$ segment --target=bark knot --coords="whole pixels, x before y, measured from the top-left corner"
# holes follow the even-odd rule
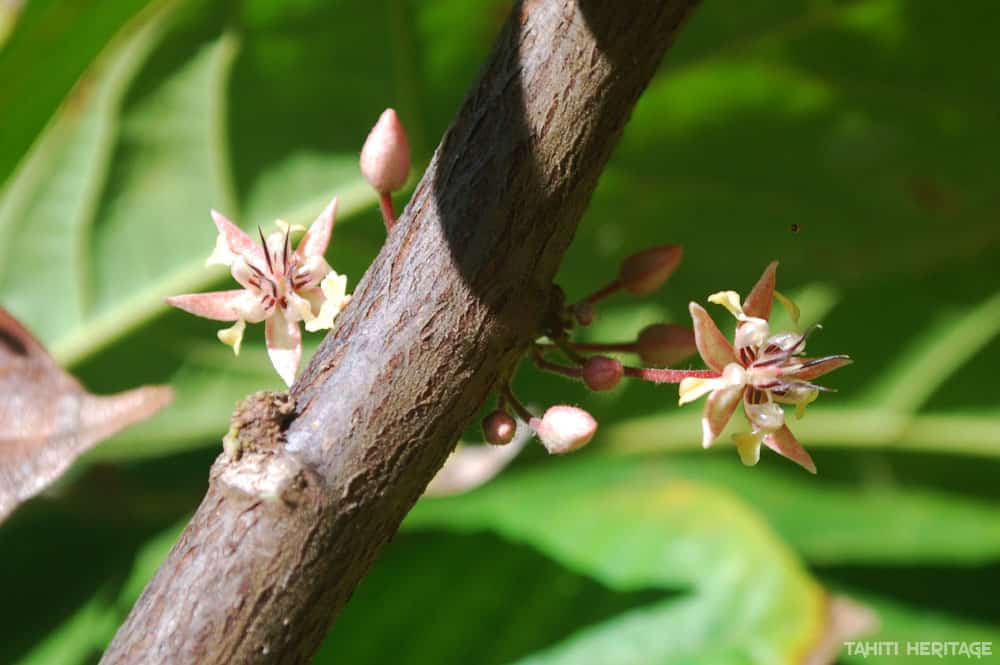
[[[237,461],[247,452],[275,452],[283,446],[285,432],[294,416],[295,408],[295,400],[288,392],[259,391],[249,396],[238,404],[230,421],[230,427],[223,439],[224,451],[231,460]]]
[[[279,502],[292,507],[298,505],[309,484],[309,475],[299,460],[284,449],[285,433],[295,413],[295,400],[289,393],[261,391],[251,395],[239,403],[231,419],[229,430],[223,439],[224,454],[217,463],[214,478],[228,487],[250,497],[268,502]]]

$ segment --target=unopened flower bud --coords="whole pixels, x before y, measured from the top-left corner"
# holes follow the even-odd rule
[[[492,412],[482,420],[482,424],[485,440],[492,445],[502,445],[510,443],[514,436],[517,427],[516,422],[509,414],[499,409]]]
[[[582,376],[587,387],[594,391],[603,391],[610,390],[617,386],[624,373],[624,368],[618,360],[605,356],[593,356],[587,360],[583,367]]]
[[[670,276],[676,269],[681,260],[683,252],[680,245],[664,245],[640,252],[625,259],[621,265],[619,273],[619,279],[624,289],[635,295],[647,295],[657,290]]]
[[[693,331],[678,325],[660,323],[648,326],[641,331],[636,342],[636,351],[644,364],[655,367],[670,367],[693,355],[697,350]]]
[[[410,168],[410,155],[407,137],[403,126],[394,110],[390,108],[384,111],[366,139],[360,156],[360,169],[366,180],[380,193],[387,194],[401,189],[407,180]]]
[[[592,303],[585,302],[576,304],[572,308],[572,314],[579,324],[583,326],[589,326],[595,320],[595,309]]]
[[[544,446],[550,454],[564,454],[579,449],[588,443],[596,432],[597,422],[588,412],[572,406],[560,405],[549,408],[541,419],[537,418],[532,418],[529,424],[536,433]]]

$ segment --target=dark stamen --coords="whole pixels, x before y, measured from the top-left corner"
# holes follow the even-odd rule
[[[790,353],[785,352],[771,357],[766,356],[756,362],[754,362],[752,366],[756,368],[768,367],[780,364],[786,361],[791,357]]]
[[[746,401],[751,404],[761,404],[764,400],[764,393],[755,387],[748,387],[746,394]]]
[[[812,367],[834,360],[850,360],[849,356],[842,354],[834,355],[814,359],[802,364],[799,370]]]
[[[290,239],[289,230],[286,230],[284,240],[283,263],[283,271],[286,275],[288,272],[289,265],[290,247]]]
[[[268,268],[273,275],[275,273],[272,263],[270,255],[270,251],[268,247],[267,243],[260,226],[258,226],[258,230],[268,267]]]

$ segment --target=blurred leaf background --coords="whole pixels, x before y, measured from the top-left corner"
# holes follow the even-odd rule
[[[825,324],[811,342],[814,353],[850,353],[857,362],[828,381],[841,393],[824,397],[795,429],[821,469],[817,478],[766,452],[757,469],[742,468],[731,444],[699,450],[699,407],[677,409],[675,388],[634,384],[597,396],[561,379],[521,371],[518,390],[531,403],[580,402],[597,414],[602,429],[586,451],[566,460],[529,452],[493,484],[464,497],[422,501],[360,589],[315,662],[481,664],[794,663],[820,639],[828,593],[845,594],[879,612],[876,640],[1000,640],[1000,392],[993,376],[1000,363],[1000,199],[995,166],[1000,130],[1000,70],[995,65],[996,3],[980,0],[952,4],[897,0],[784,0],[768,3],[708,0],[685,29],[635,113],[563,266],[559,283],[575,298],[601,286],[623,256],[655,243],[682,242],[686,260],[663,292],[646,301],[617,296],[588,333],[593,340],[628,339],[651,321],[685,322],[687,302],[724,288],[746,292],[769,259],[780,258],[779,287],[797,299],[806,321]],[[384,106],[395,106],[408,126],[418,166],[425,163],[481,65],[510,5],[492,0],[236,0],[221,3],[202,0],[7,0],[0,10],[0,298],[91,390],[105,393],[151,382],[171,383],[178,395],[171,409],[94,450],[56,490],[26,506],[0,529],[0,586],[4,591],[0,663],[93,663],[198,502],[234,402],[255,389],[280,387],[255,328],[238,360],[214,338],[216,325],[163,307],[164,295],[225,285],[227,276],[202,267],[215,239],[208,212],[213,206],[247,226],[312,219],[335,192],[343,199],[329,261],[356,282],[384,240],[383,224],[355,166],[361,142]],[[906,660],[871,656],[866,664]]]

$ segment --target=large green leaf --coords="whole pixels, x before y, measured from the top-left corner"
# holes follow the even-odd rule
[[[0,106],[4,111],[4,121],[0,126],[0,144],[5,147],[0,153],[0,192],[12,171],[88,65],[122,26],[144,7],[154,7],[164,3],[145,0],[127,0],[62,2],[58,0],[33,0],[29,2],[7,2],[0,10],[0,79],[5,83],[0,89]]]
[[[514,541],[527,543],[569,568],[620,591],[654,588],[689,591],[684,596],[651,604],[588,629],[524,662],[557,663],[793,662],[814,646],[826,628],[826,596],[758,515],[730,493],[694,481],[666,476],[654,468],[599,462],[509,476],[465,498],[423,502],[406,523],[412,528],[441,527],[471,531],[490,529]]]

